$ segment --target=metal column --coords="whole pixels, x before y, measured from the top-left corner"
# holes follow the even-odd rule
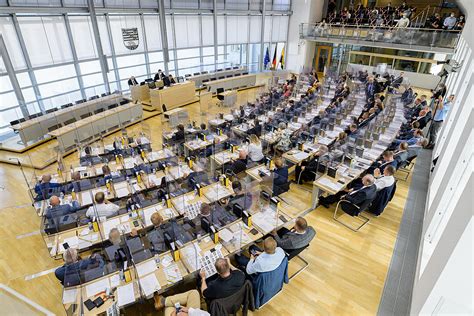
[[[114,72],[116,80],[116,86],[119,91],[124,90],[121,86],[121,82],[119,74],[118,67],[114,45],[112,33],[110,25],[110,22],[109,17],[106,13],[105,18],[106,25],[111,51],[112,58],[111,56],[113,66],[114,68]]]
[[[3,60],[7,73],[9,77],[15,94],[19,103],[20,108],[24,117],[28,117],[29,113],[27,108],[26,103],[16,76],[15,73],[14,67],[12,63],[5,43],[2,34],[0,34],[0,54]]]
[[[164,64],[164,72],[168,74],[169,73],[169,69],[168,65],[169,61],[169,51],[168,47],[167,30],[165,14],[164,0],[158,0],[159,16],[161,34]]]
[[[138,15],[139,16],[141,24],[143,41],[144,45],[144,51],[145,61],[146,65],[147,77],[151,75],[151,72],[149,58],[149,52],[148,48],[147,41],[145,26],[144,17],[142,13]]]
[[[93,32],[99,59],[101,66],[101,70],[103,79],[105,86],[106,92],[111,92],[107,74],[108,70],[108,66],[106,57],[103,52],[102,45],[100,37],[99,29],[94,5],[94,0],[88,0],[88,8],[91,20],[92,28]]]
[[[30,80],[32,84],[32,87],[36,97],[40,109],[43,113],[45,110],[41,95],[35,75],[32,68],[33,68],[27,51],[25,42],[17,19],[16,14],[12,14],[12,20],[22,52],[27,68]]]
[[[75,46],[74,40],[73,38],[69,20],[67,13],[66,13],[62,16],[64,16],[65,24],[69,42],[74,62],[74,66],[80,89],[82,99],[86,99],[87,97],[85,92],[84,85],[80,69],[78,62],[77,52]]]
[[[262,2],[262,12],[261,31],[261,38],[260,42],[261,46],[260,49],[259,64],[259,71],[263,71],[264,48],[265,25],[266,5],[266,1],[264,0]]]
[[[214,35],[214,69],[217,70],[218,54],[218,44],[217,25],[217,0],[213,0],[213,9]]]

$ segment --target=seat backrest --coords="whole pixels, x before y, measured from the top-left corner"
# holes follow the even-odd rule
[[[374,214],[379,215],[383,212],[386,206],[393,196],[394,192],[396,189],[396,184],[395,182],[392,186],[386,187],[381,190],[377,192],[376,198],[372,201],[371,205],[368,207],[368,211]]]
[[[254,307],[252,292],[252,283],[247,279],[244,284],[240,290],[232,295],[227,297],[218,299],[214,299],[209,305],[209,309],[208,309],[212,316],[216,315],[223,316],[231,314],[236,314],[240,310],[242,306],[246,306],[253,311]],[[224,310],[226,314],[223,314]]]
[[[300,248],[294,249],[290,251],[287,252],[288,260],[290,260],[297,256],[302,252],[309,247],[309,244],[305,246]]]
[[[224,88],[217,88],[216,91],[218,94],[221,93],[225,92],[224,91]]]
[[[274,296],[283,288],[283,284],[289,282],[288,275],[288,258],[285,256],[281,263],[279,267],[272,271],[262,273],[258,273],[252,276],[252,283],[256,308],[258,308],[270,300]]]

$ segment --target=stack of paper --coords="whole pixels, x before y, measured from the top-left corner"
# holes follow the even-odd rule
[[[140,284],[143,290],[146,297],[147,297],[151,296],[154,292],[159,291],[161,287],[157,279],[155,274],[151,274],[146,276],[139,279]]]
[[[319,184],[328,188],[329,188],[334,191],[340,191],[343,185],[337,182],[335,182],[327,178],[323,177],[322,177],[317,180],[317,181]]]
[[[109,278],[105,278],[100,280],[99,280],[86,285],[86,296],[88,297],[92,297],[101,292],[107,290],[105,289],[110,288]]]
[[[154,259],[152,259],[141,263],[137,265],[136,266],[138,276],[141,277],[148,274],[155,272],[157,269],[156,263]]]
[[[115,228],[121,224],[121,223],[119,218],[113,218],[103,222],[102,226],[104,234],[104,236],[108,236],[111,229]]]
[[[63,300],[62,298],[63,304],[71,304],[76,302],[78,290],[76,288],[72,288],[70,289],[64,289],[63,294]]]
[[[177,265],[173,263],[164,269],[164,270],[168,284],[173,284],[179,281],[183,278],[181,273]]]
[[[132,303],[135,301],[134,284],[133,282],[123,286],[117,287],[117,295],[118,305],[121,307]]]

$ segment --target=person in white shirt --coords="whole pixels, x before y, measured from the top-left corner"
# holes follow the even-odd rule
[[[264,158],[262,147],[262,145],[258,137],[254,134],[253,134],[251,135],[250,136],[250,143],[248,147],[248,157],[254,162],[259,162],[263,160]]]
[[[105,194],[102,192],[97,192],[95,195],[95,205],[89,207],[86,213],[87,218],[100,217],[110,217],[114,216],[118,214],[119,206],[110,202],[105,198]]]
[[[200,295],[198,291],[194,289],[184,293],[180,293],[172,296],[164,297],[155,293],[154,299],[155,301],[155,309],[159,311],[164,309],[164,315],[167,316],[210,316],[209,313],[200,309],[201,301]],[[178,303],[180,307],[178,313],[176,310],[176,306]]]
[[[386,167],[385,166],[384,171],[382,176],[378,168],[374,170],[375,184],[377,191],[379,191],[387,187],[389,187],[393,185],[395,181],[394,177],[395,169],[392,165],[390,165]]]
[[[406,13],[405,12],[401,18],[400,18],[395,27],[398,28],[407,28],[409,26],[410,22],[409,18],[408,18]]]
[[[267,237],[264,241],[264,251],[262,252],[258,247],[254,246],[250,247],[250,260],[248,257],[241,255],[236,255],[235,258],[238,264],[243,268],[245,267],[245,270],[248,275],[256,273],[260,273],[272,271],[278,268],[285,256],[285,253],[283,249],[279,247],[277,247],[277,243],[273,237]]]

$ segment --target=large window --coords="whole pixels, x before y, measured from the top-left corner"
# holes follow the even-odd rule
[[[82,10],[88,5],[86,0],[23,1],[11,0],[8,4],[18,6],[67,7],[67,14],[57,13],[38,13],[33,9],[12,15],[0,15],[0,32],[3,36],[25,103],[24,111],[20,111],[20,105],[2,59],[0,59],[0,135],[8,130],[9,122],[28,114],[43,112],[51,108],[104,93],[106,89],[100,61],[98,42],[107,60],[106,75],[111,91],[120,90],[127,94],[129,89],[127,81],[133,74],[139,82],[154,76],[158,69],[165,70],[175,76],[215,70],[238,65],[246,66],[251,71],[257,71],[262,60],[261,51],[262,17],[261,12],[263,0],[217,0],[217,18],[215,26],[213,12],[214,0],[164,0],[166,10],[177,9],[173,12],[165,11],[166,31],[169,61],[165,64],[162,30],[165,26],[161,25],[158,13],[147,9],[158,9],[158,2],[153,0],[134,1],[130,0],[94,0],[96,7],[122,9],[108,14],[97,12],[97,18],[100,41],[97,41],[90,16]],[[265,16],[264,48],[269,47],[272,59],[274,53],[273,49],[277,46],[278,62],[286,40],[289,20],[290,0],[266,0],[266,9],[270,15]],[[138,42],[136,47],[130,47],[123,38],[124,29],[137,30]],[[137,8],[146,9],[139,14]],[[191,10],[202,9],[199,13]]]

